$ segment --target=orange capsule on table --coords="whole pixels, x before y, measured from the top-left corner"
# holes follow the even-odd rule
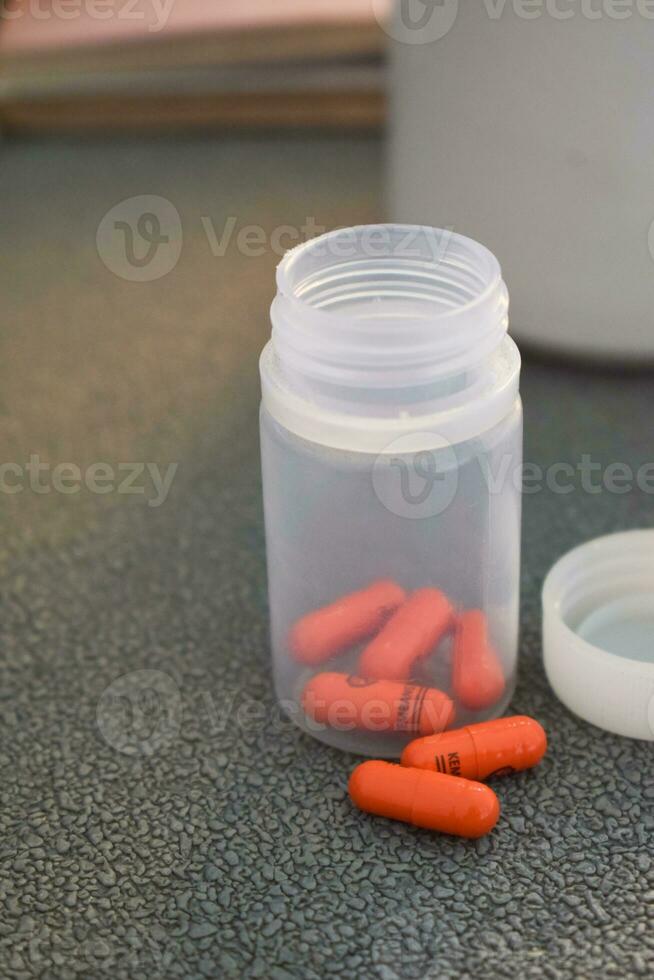
[[[296,622],[291,631],[289,643],[294,657],[298,662],[310,665],[317,665],[333,657],[369,637],[382,627],[388,616],[404,602],[407,593],[398,585],[391,580],[382,580],[373,583],[366,588],[344,596],[332,603],[309,613]]]
[[[489,640],[486,616],[481,610],[471,610],[461,614],[458,620],[454,646],[452,684],[454,694],[462,705],[472,711],[481,710],[498,702],[505,690],[505,681],[503,669],[498,657]]]
[[[423,588],[413,593],[408,599],[390,618],[381,630],[366,647],[361,656],[358,672],[361,676],[391,680],[406,680],[410,677],[417,662],[431,652],[453,623],[454,613],[451,603],[440,590],[433,588]]]
[[[412,824],[416,826],[468,838],[478,838],[489,832],[497,823],[500,812],[499,802],[494,792],[484,784],[422,769],[407,768],[390,763],[372,760],[361,764],[352,772],[348,787],[350,797],[357,807],[367,812]]]
[[[318,675],[308,682],[302,694],[302,705],[306,714],[316,722],[346,731],[356,729],[378,733],[402,733],[424,735],[442,731],[453,723],[455,711],[453,703],[449,697],[439,690],[410,684],[387,681],[371,681],[341,673],[326,672]]]
[[[402,766],[424,769],[475,780],[482,780],[492,776],[509,774],[536,766],[542,760],[547,748],[546,732],[536,720],[526,716],[514,716],[480,723],[412,741],[403,751],[401,761]]]

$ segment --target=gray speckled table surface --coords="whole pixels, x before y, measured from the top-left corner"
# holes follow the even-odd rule
[[[48,466],[70,461],[85,474],[92,463],[178,465],[170,491],[160,507],[147,468],[126,494],[82,484],[77,493],[56,490],[52,469],[41,473],[51,492],[0,493],[1,810],[0,973],[3,977],[241,977],[290,978],[645,977],[654,973],[653,746],[603,734],[574,718],[552,697],[541,668],[539,594],[544,572],[564,550],[601,532],[652,524],[653,498],[637,489],[624,494],[543,491],[525,498],[521,673],[513,709],[538,716],[549,732],[551,751],[539,770],[495,783],[504,810],[498,829],[479,842],[466,842],[367,817],[351,808],[344,789],[353,760],[310,740],[275,715],[268,664],[264,554],[257,438],[257,355],[267,334],[275,255],[244,256],[232,242],[221,257],[212,253],[206,227],[220,235],[227,218],[271,232],[280,223],[301,227],[308,216],[327,227],[382,218],[382,148],[375,139],[289,139],[4,146],[0,155],[3,241],[0,382],[0,460],[16,463],[6,481],[27,480],[24,464],[35,454]],[[556,461],[640,464],[653,458],[652,414],[654,378],[541,364],[525,359],[526,459],[545,466]],[[108,271],[95,250],[97,223],[115,203],[137,194],[163,195],[176,206],[183,225],[183,249],[174,271],[155,282],[132,283]]]

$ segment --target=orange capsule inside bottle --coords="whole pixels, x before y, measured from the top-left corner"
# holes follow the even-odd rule
[[[454,722],[454,705],[449,697],[437,689],[390,681],[371,681],[342,673],[327,672],[318,675],[308,682],[303,691],[302,704],[306,715],[320,723],[345,731],[356,729],[376,733],[402,733],[424,735],[442,731]]]
[[[542,760],[547,748],[546,732],[536,720],[526,716],[514,716],[477,724],[412,741],[403,751],[401,761],[403,766],[423,769],[474,780],[482,780],[495,775],[506,775],[536,766]]]
[[[458,620],[454,646],[452,684],[454,694],[462,705],[472,711],[479,711],[498,702],[505,690],[505,681],[503,669],[498,657],[489,640],[486,616],[481,610],[471,610],[461,614]]]
[[[350,796],[355,805],[366,812],[405,822],[417,826],[463,837],[476,838],[488,833],[496,825],[500,812],[499,802],[494,792],[485,784],[421,769],[406,768],[395,764],[375,760],[361,763],[352,773],[348,787]]]
[[[432,588],[423,588],[412,594],[408,599],[390,618],[381,630],[366,647],[362,654],[358,670],[359,674],[364,677],[392,680],[406,680],[410,678],[418,661],[430,653],[453,623],[453,609],[447,597],[439,590]]]
[[[297,661],[309,665],[317,665],[341,653],[350,647],[368,638],[381,628],[390,614],[405,601],[406,594],[400,586],[389,580],[382,580],[373,583],[366,588],[344,596],[332,603],[305,615],[292,628],[289,640],[292,653]]]

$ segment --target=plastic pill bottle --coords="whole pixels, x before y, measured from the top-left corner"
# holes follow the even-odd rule
[[[261,446],[274,682],[281,707],[302,729],[325,742],[351,752],[392,759],[415,737],[502,715],[515,687],[518,635],[522,436],[519,351],[508,335],[508,295],[498,261],[485,247],[459,234],[421,226],[373,225],[333,231],[287,252],[277,269],[277,294],[271,308],[272,336],[261,355]]]

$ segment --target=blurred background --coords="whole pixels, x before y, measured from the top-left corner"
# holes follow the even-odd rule
[[[117,138],[167,135],[173,146],[192,136],[265,134],[278,142],[299,134],[376,134],[387,155],[381,204],[386,218],[451,228],[483,242],[499,256],[511,291],[513,334],[537,348],[567,352],[587,360],[654,361],[654,335],[649,314],[654,304],[654,222],[648,162],[654,154],[654,134],[650,125],[652,16],[644,0],[564,0],[563,8],[544,0],[465,4],[457,0],[136,0],[3,0],[0,21],[0,123],[7,139]]]
[[[391,0],[284,0],[91,0],[8,0],[4,5],[0,50],[3,63],[2,118],[8,132],[19,134],[38,132],[174,130],[226,126],[268,127],[305,125],[381,127],[385,117],[385,83],[383,65],[387,38],[379,23],[387,16]]]
[[[652,60],[654,22],[640,13],[613,19],[610,2],[568,5],[577,15],[560,20],[540,5],[444,0],[3,0],[0,21],[0,700],[2,799],[0,810],[0,975],[10,977],[268,977],[278,980],[426,977],[650,976],[643,944],[651,932],[651,747],[591,730],[554,700],[541,664],[540,590],[545,573],[568,548],[603,533],[653,525],[654,326]],[[351,759],[311,742],[289,725],[273,725],[258,435],[258,356],[268,337],[276,265],[286,249],[327,229],[390,219],[434,224],[476,237],[497,253],[512,297],[511,329],[524,356],[525,458],[532,480],[524,495],[521,668],[513,710],[538,716],[552,740],[545,775],[505,782],[501,833],[469,846],[400,828],[363,825],[346,801],[344,777]],[[137,700],[143,673],[162,673],[184,722],[156,753],[136,724],[131,754],[98,724],[98,707],[118,680],[131,679]],[[240,724],[233,714],[242,703],[253,712]]]
[[[2,520],[6,549],[13,538],[61,541],[116,502],[145,500],[146,469],[123,494],[117,468],[129,460],[178,462],[206,429],[207,415],[222,432],[253,424],[257,398],[257,356],[269,333],[267,310],[274,291],[274,267],[286,248],[331,227],[382,218],[382,135],[386,118],[386,35],[369,0],[219,0],[7,0],[0,19],[0,92],[2,228],[7,260],[2,271],[7,354],[2,363],[0,442],[4,461]],[[69,460],[82,473],[81,485],[62,492],[40,492],[28,466],[32,454],[52,467]],[[86,473],[99,462],[114,468],[110,490],[89,491]],[[256,441],[250,445],[258,481]]]

